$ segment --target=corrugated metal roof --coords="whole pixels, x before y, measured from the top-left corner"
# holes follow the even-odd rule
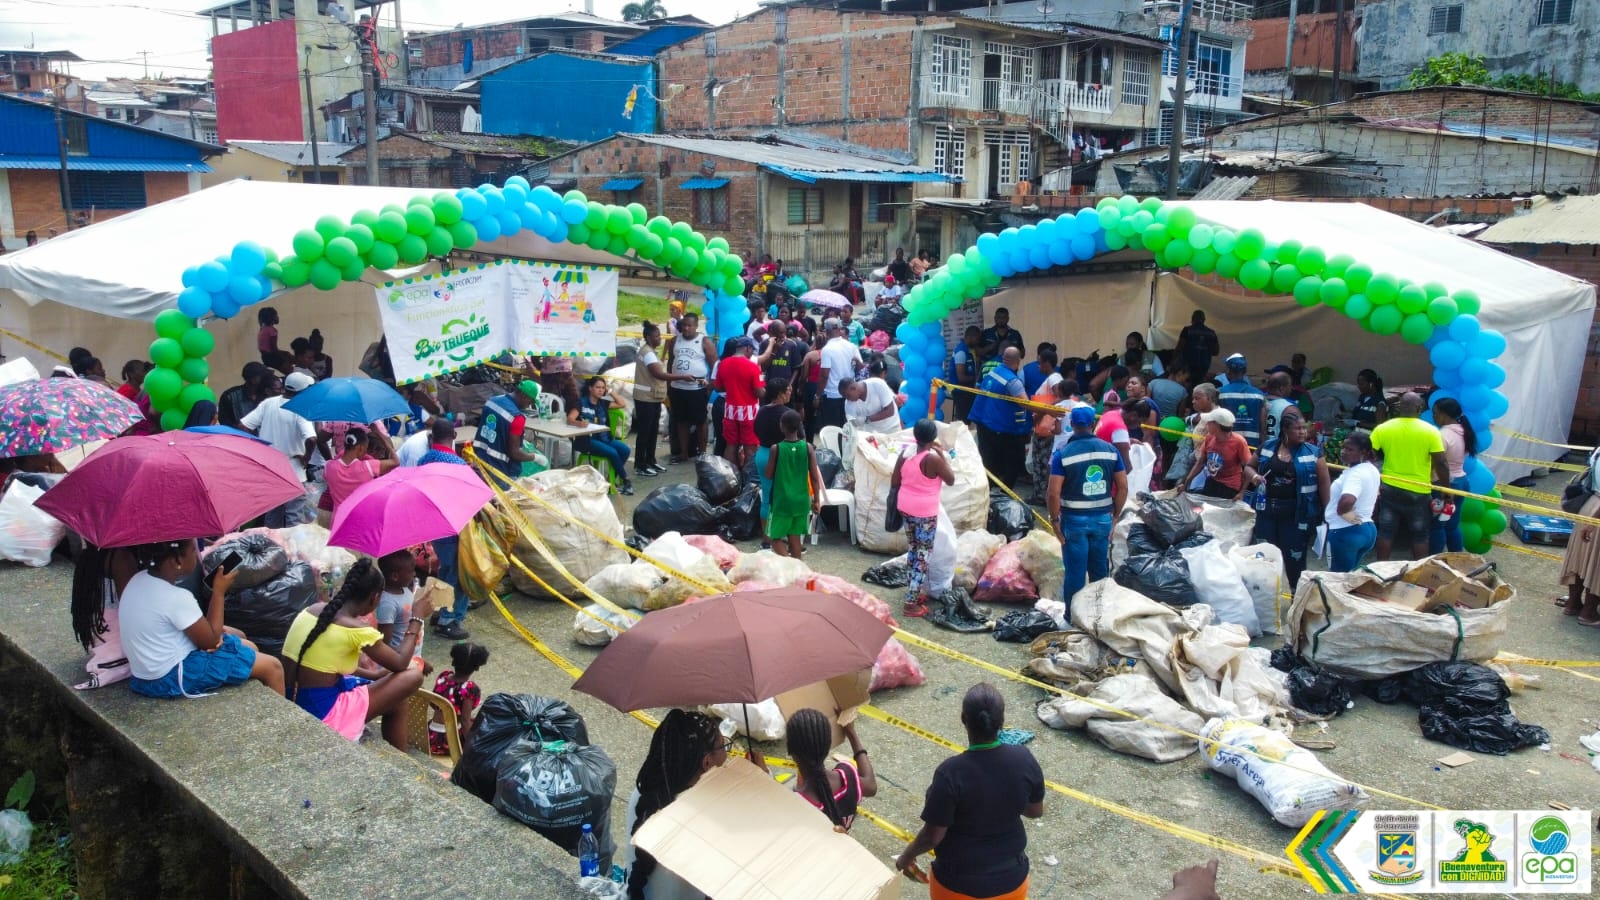
[[[229,142],[229,147],[248,151],[291,166],[312,165],[312,157],[310,144],[306,142],[290,142],[234,140]],[[322,164],[330,164],[342,154],[353,148],[354,144],[327,142],[317,142],[317,154]]]
[[[1247,193],[1260,179],[1256,176],[1221,176],[1215,178],[1190,199],[1197,200],[1235,200]]]
[[[207,173],[212,171],[211,167],[201,162],[195,161],[128,159],[98,159],[69,157],[67,171],[152,172],[180,172]],[[45,170],[60,170],[59,158],[48,156],[0,156],[0,169]]]
[[[602,190],[617,191],[629,191],[638,188],[643,182],[643,178],[613,178],[604,183],[601,187]]]
[[[86,91],[88,101],[104,106],[154,107],[154,104],[133,93]]]
[[[1519,203],[1527,205],[1529,211],[1495,223],[1476,237],[1479,241],[1498,244],[1530,243],[1543,244],[1600,245],[1600,196],[1571,196],[1555,201],[1539,195]]]
[[[697,154],[734,159],[755,164],[767,170],[809,183],[820,180],[900,182],[909,181],[927,181],[950,182],[955,180],[932,169],[901,164],[879,158],[824,149],[814,149],[777,141],[706,138],[694,138],[647,134],[622,134],[617,136]]]
[[[697,177],[686,180],[680,187],[685,190],[707,190],[720,188],[726,186],[730,180],[726,178],[703,178]]]

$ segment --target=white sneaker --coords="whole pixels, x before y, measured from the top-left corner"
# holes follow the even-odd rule
[[[1594,734],[1583,736],[1578,738],[1578,742],[1585,748],[1593,753],[1600,754],[1600,731],[1596,731]]]

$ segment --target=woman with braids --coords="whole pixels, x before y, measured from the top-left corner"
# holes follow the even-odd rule
[[[349,740],[358,740],[367,721],[382,715],[382,734],[389,743],[404,752],[407,745],[406,700],[422,686],[423,674],[410,665],[424,622],[432,610],[427,598],[415,602],[398,650],[385,642],[382,633],[362,620],[376,612],[386,581],[373,559],[364,556],[355,563],[331,601],[311,606],[297,615],[284,640],[284,667],[289,699]],[[374,682],[353,676],[363,654],[390,672]]]
[[[78,685],[78,689],[90,689],[125,680],[130,676],[126,655],[122,648],[118,612],[119,599],[139,567],[132,552],[126,548],[102,549],[86,543],[76,563],[71,593],[71,611],[74,636],[90,655],[86,668],[89,674],[89,682]]]
[[[787,747],[799,770],[796,792],[809,803],[822,811],[839,830],[848,831],[853,823],[859,801],[877,795],[877,785],[872,765],[852,722],[841,726],[852,750],[852,763],[841,762],[830,771],[824,767],[832,744],[832,725],[827,717],[817,709],[803,708],[790,717],[786,725]]]
[[[970,744],[966,751],[940,763],[926,792],[922,818],[925,825],[896,861],[897,869],[909,872],[920,854],[937,849],[930,884],[931,900],[1020,900],[1028,895],[1029,864],[1026,854],[1027,836],[1021,817],[1038,818],[1043,815],[1044,784],[1041,769],[1029,751],[1020,745],[1001,744],[998,737],[1004,721],[1004,699],[993,685],[982,682],[970,688],[963,699],[961,717]]]
[[[259,653],[254,645],[223,626],[224,598],[236,575],[218,569],[212,577],[209,602],[203,614],[191,593],[175,584],[194,570],[199,558],[194,539],[141,545],[132,551],[140,571],[129,578],[118,607],[121,639],[131,672],[130,686],[135,693],[158,698],[199,697],[226,685],[236,685],[255,678],[281,695],[285,686],[282,666],[275,658]]]

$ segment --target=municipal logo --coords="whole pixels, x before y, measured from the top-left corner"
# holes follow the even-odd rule
[[[1091,464],[1085,470],[1084,481],[1082,492],[1085,497],[1101,497],[1106,495],[1108,487],[1103,467],[1098,464]]]
[[[1535,852],[1522,854],[1521,862],[1522,878],[1524,882],[1538,884],[1555,884],[1574,883],[1578,876],[1579,862],[1576,854],[1565,852],[1571,843],[1571,835],[1565,822],[1558,816],[1543,816],[1533,823],[1528,832],[1528,842]]]
[[[1508,864],[1498,859],[1490,850],[1495,837],[1485,824],[1464,819],[1457,819],[1452,827],[1462,839],[1462,846],[1454,859],[1438,862],[1438,880],[1441,884],[1460,883],[1502,883],[1508,880]]]
[[[1373,881],[1386,885],[1396,886],[1413,884],[1423,879],[1426,873],[1417,869],[1417,831],[1414,827],[1409,830],[1376,830],[1376,868],[1367,873]]]

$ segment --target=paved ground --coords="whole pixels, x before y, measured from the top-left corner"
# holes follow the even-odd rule
[[[1385,707],[1364,699],[1327,728],[1338,748],[1319,754],[1327,766],[1344,777],[1447,808],[1538,809],[1558,800],[1577,808],[1594,807],[1600,780],[1575,739],[1600,727],[1599,685],[1559,670],[1524,670],[1542,676],[1536,688],[1513,698],[1520,719],[1547,727],[1553,738],[1553,753],[1531,748],[1505,758],[1477,755],[1473,763],[1453,770],[1433,762],[1453,749],[1422,739],[1410,706]],[[1164,766],[1114,753],[1075,733],[1050,731],[1031,714],[1042,692],[987,676],[971,666],[922,652],[927,685],[877,694],[873,700],[885,710],[953,740],[961,740],[958,712],[963,691],[978,680],[996,681],[1008,699],[1008,724],[1039,732],[1031,747],[1050,779],[1109,801],[1279,857],[1294,832],[1273,822],[1259,804],[1227,780],[1210,776],[1199,754]],[[1034,897],[1155,898],[1167,888],[1172,870],[1219,854],[1207,847],[1087,803],[1050,793],[1045,817],[1029,824]],[[592,738],[613,756],[620,770],[615,822],[622,822],[626,797],[649,744],[646,726],[570,689],[570,679],[532,650],[490,606],[468,616],[473,638],[492,647],[494,658],[478,680],[486,691],[536,692],[566,698],[587,718]],[[1551,605],[1558,564],[1507,551],[1495,552],[1502,572],[1520,591],[1504,649],[1541,659],[1600,659],[1600,630],[1578,628]],[[947,751],[909,734],[869,720],[860,727],[878,768],[881,793],[867,808],[913,832],[929,775]],[[523,625],[581,668],[596,651],[577,646],[570,636],[574,613],[560,602],[514,597],[507,606]],[[1224,896],[1277,898],[1304,895],[1307,886],[1237,857],[1222,853],[1220,887]],[[996,642],[986,635],[958,635],[915,620],[907,629],[1011,669],[1024,660],[1024,646]],[[827,535],[806,557],[813,568],[856,580],[878,558],[855,549],[837,535]],[[863,820],[852,833],[879,857],[896,854],[901,842]],[[632,506],[652,487],[676,479],[693,480],[692,465],[654,479],[639,479],[639,497],[616,499],[625,524]],[[62,601],[61,627],[65,630],[70,569],[60,565],[51,570]],[[0,569],[0,591],[41,584]],[[434,639],[426,648],[430,660],[448,665],[446,643]],[[1371,808],[1408,808],[1400,801],[1375,797]],[[1543,489],[1558,491],[1560,479],[1551,477]],[[907,885],[907,896],[924,896],[923,889]],[[867,586],[894,602],[897,593]]]

